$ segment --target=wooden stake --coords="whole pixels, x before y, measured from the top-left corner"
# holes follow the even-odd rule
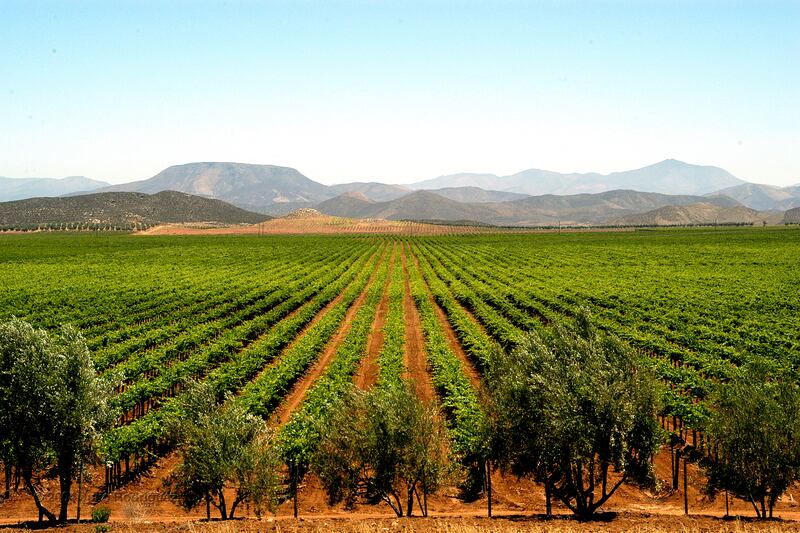
[[[77,511],[76,520],[79,525],[81,521],[81,509],[82,493],[83,471],[83,459],[81,456],[79,463],[78,493],[77,498]]]
[[[298,518],[298,478],[297,467],[293,462],[292,467],[292,480],[293,504],[293,512],[294,518]]]
[[[487,499],[488,518],[492,518],[492,491],[491,470],[491,466],[490,461],[486,461],[486,466],[487,491]]]
[[[689,513],[688,502],[687,479],[687,459],[688,458],[684,457],[683,480],[684,504],[684,509],[687,516]]]

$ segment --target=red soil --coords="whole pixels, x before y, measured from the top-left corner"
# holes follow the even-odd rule
[[[371,388],[377,381],[379,375],[380,369],[378,362],[379,356],[384,344],[384,328],[388,312],[388,292],[391,281],[392,272],[395,267],[396,259],[396,242],[392,251],[387,278],[382,296],[376,311],[376,315],[371,328],[367,344],[367,352],[365,356],[361,361],[358,369],[354,376],[354,382],[358,388],[365,390]]]
[[[427,359],[424,346],[424,338],[419,314],[412,297],[407,266],[406,251],[403,247],[401,257],[402,265],[405,276],[404,310],[406,321],[405,352],[405,366],[407,370],[406,376],[415,382],[418,394],[423,401],[427,402],[436,401],[436,394],[428,368]]]
[[[273,415],[271,419],[271,426],[282,426],[289,420],[292,414],[301,404],[310,388],[323,373],[335,355],[337,350],[349,331],[353,318],[363,304],[370,286],[373,284],[378,269],[377,266],[371,275],[365,288],[353,304],[349,308],[341,325],[320,356],[302,379],[297,382]],[[383,262],[387,253],[385,249],[378,264]]]

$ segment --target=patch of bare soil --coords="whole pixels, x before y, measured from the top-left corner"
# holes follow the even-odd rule
[[[432,380],[429,372],[424,345],[424,339],[421,322],[418,311],[411,295],[410,283],[407,265],[406,248],[402,247],[401,260],[404,273],[405,288],[404,301],[404,310],[406,321],[405,352],[405,366],[407,370],[406,377],[414,381],[417,389],[417,393],[423,401],[428,402],[435,401],[436,395]]]
[[[299,521],[292,520],[292,501],[286,501],[277,509],[277,513],[256,521],[252,509],[242,509],[242,515],[249,518],[230,523],[204,522],[204,508],[186,513],[167,498],[160,481],[173,471],[178,461],[177,453],[161,459],[149,473],[115,492],[104,501],[112,510],[112,531],[220,531],[417,531],[421,532],[536,531],[636,531],[640,532],[661,531],[745,532],[752,531],[800,531],[800,508],[794,499],[795,487],[777,504],[775,514],[778,520],[765,523],[753,523],[754,512],[748,502],[733,499],[729,505],[731,515],[738,515],[742,520],[724,520],[725,504],[722,495],[712,502],[702,492],[703,478],[692,464],[688,470],[690,517],[683,516],[683,493],[669,490],[670,468],[669,449],[665,448],[656,456],[656,474],[663,489],[652,493],[626,484],[611,498],[596,521],[576,522],[567,509],[554,500],[555,519],[544,519],[544,490],[529,480],[495,472],[493,476],[493,519],[486,519],[486,497],[471,503],[458,499],[456,489],[450,488],[430,497],[428,503],[431,518],[396,519],[386,504],[359,503],[350,511],[341,505],[329,506],[320,482],[314,475],[306,476],[299,488]],[[0,522],[8,528],[36,518],[37,514],[30,495],[21,493],[0,504]],[[63,531],[94,532],[93,525],[71,526]],[[97,477],[84,494],[100,489],[103,477]],[[90,516],[91,503],[87,501],[81,510],[84,519]],[[74,499],[69,516],[74,517]]]
[[[213,521],[113,522],[110,526],[109,531],[129,533],[177,533],[181,532],[212,533],[261,532],[300,533],[327,533],[333,531],[348,533],[386,532],[409,533],[487,533],[491,532],[514,533],[521,532],[546,533],[602,532],[617,533],[621,532],[654,533],[668,532],[739,533],[761,532],[768,533],[800,531],[800,524],[786,521],[758,522],[746,520],[727,520],[706,516],[673,517],[630,512],[613,515],[606,515],[591,521],[579,521],[570,517],[557,517],[548,519],[540,515],[507,515],[490,518],[474,516],[450,516],[399,518],[383,516],[354,515],[349,517],[331,516],[295,519],[288,517],[251,518],[225,522]],[[71,533],[91,533],[97,531],[95,524],[72,524],[59,530]],[[10,528],[6,531],[27,531],[21,528]]]
[[[371,388],[377,381],[380,369],[378,362],[379,356],[384,344],[384,329],[388,312],[389,303],[388,292],[391,281],[392,272],[395,267],[396,259],[396,250],[397,244],[395,243],[393,249],[387,278],[382,296],[377,309],[375,318],[371,327],[367,345],[367,352],[365,356],[361,361],[358,369],[354,376],[354,382],[358,388],[365,390]]]
[[[457,301],[455,301],[455,304],[460,307],[465,314],[479,329],[485,336],[490,337],[485,327],[474,315],[470,310],[462,305]],[[419,258],[413,253],[409,246],[409,253],[412,257],[418,269],[421,271],[420,267]],[[427,280],[423,280],[425,281],[425,285],[430,292],[429,286]],[[434,300],[435,307],[440,310],[438,306]],[[442,310],[442,312],[443,316],[447,317]]]
[[[382,219],[355,219],[330,216],[317,213],[308,213],[301,216],[289,215],[252,225],[235,225],[214,227],[207,225],[200,226],[192,224],[167,224],[159,225],[137,233],[139,235],[222,235],[239,234],[264,236],[273,235],[330,234],[365,234],[423,236],[507,232],[508,230],[476,226],[444,225],[404,221],[393,221]]]
[[[429,300],[434,309],[438,320],[445,334],[447,340],[448,346],[459,359],[461,361],[463,369],[469,378],[472,385],[476,390],[481,388],[482,383],[480,374],[475,367],[472,361],[463,348],[445,313],[435,301],[426,283],[426,287]]]

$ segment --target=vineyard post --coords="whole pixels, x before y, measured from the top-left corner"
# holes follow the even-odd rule
[[[676,454],[674,448],[674,443],[670,435],[670,449],[671,467],[672,487],[673,491],[677,489],[677,482],[675,479],[675,469],[676,471],[675,462],[675,458]]]
[[[80,524],[81,518],[81,510],[82,494],[83,472],[83,456],[80,457],[79,466],[78,488],[77,501],[77,510],[76,519],[78,524]]]
[[[545,486],[546,508],[546,515],[548,518],[552,516],[552,507],[551,490],[551,486],[549,478],[545,480]]]
[[[679,482],[680,466],[681,452],[680,448],[675,447],[673,463],[674,468],[672,474],[673,474],[672,485],[673,490],[678,490]]]
[[[298,518],[298,486],[297,471],[297,467],[293,459],[290,466],[292,479],[291,486],[292,484],[293,502],[293,512],[294,518]]]
[[[426,517],[428,516],[427,501],[428,488],[427,484],[426,473],[423,469],[423,479],[422,484],[423,482],[423,516]]]
[[[687,471],[688,455],[684,455],[683,481],[684,503],[684,507],[685,515],[689,514],[688,502],[687,481]]]
[[[729,500],[728,491],[729,490],[725,489],[725,516],[728,517],[729,515]]]
[[[491,469],[491,462],[486,460],[486,469],[487,491],[487,495],[488,517],[491,518],[492,516],[492,492]]]

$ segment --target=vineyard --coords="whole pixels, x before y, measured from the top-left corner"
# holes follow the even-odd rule
[[[699,429],[708,415],[707,399],[713,384],[725,382],[754,356],[768,359],[774,371],[794,378],[800,363],[800,232],[790,229],[710,228],[624,232],[427,236],[390,235],[290,236],[270,235],[142,236],[102,233],[6,235],[0,238],[0,321],[16,316],[48,330],[68,321],[84,335],[97,371],[120,378],[111,403],[121,414],[101,446],[106,466],[94,483],[107,493],[119,491],[170,453],[169,419],[179,418],[187,379],[207,383],[217,395],[268,421],[293,465],[305,463],[319,436],[309,421],[323,416],[352,383],[363,389],[386,386],[408,377],[416,382],[419,396],[440,405],[453,450],[463,458],[475,453],[481,419],[480,388],[494,350],[513,351],[528,330],[544,331],[587,306],[599,327],[645,355],[662,385],[663,408],[658,421],[680,441],[707,455],[712,452]]]

